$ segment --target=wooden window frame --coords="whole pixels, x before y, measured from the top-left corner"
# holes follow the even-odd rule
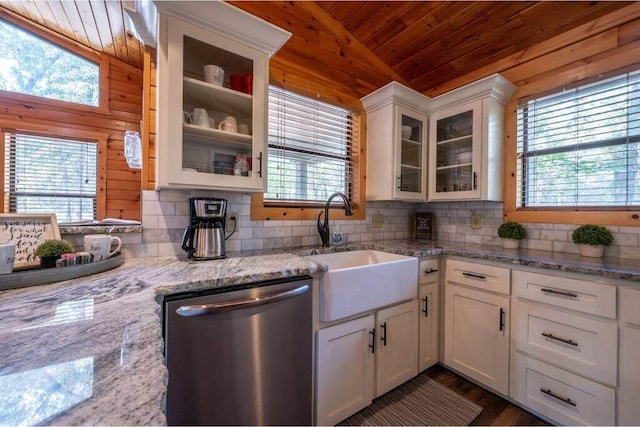
[[[111,114],[108,103],[109,85],[109,60],[108,56],[104,55],[78,43],[69,40],[49,30],[35,24],[6,9],[0,8],[0,18],[6,21],[69,51],[97,64],[99,68],[99,106],[93,106],[76,103],[9,91],[0,90],[0,97],[9,98],[28,104],[45,104],[49,106],[69,110],[74,110],[78,112],[88,112],[104,114]]]
[[[346,216],[341,204],[332,207],[330,216],[332,220],[361,220],[366,218],[365,178],[366,170],[366,114],[361,104],[357,106],[341,103],[304,88],[296,87],[287,89],[301,95],[340,105],[350,109],[359,117],[359,145],[358,150],[350,151],[349,156],[357,166],[358,173],[353,177],[359,181],[356,185],[349,183],[354,190],[350,201],[353,211],[353,216]],[[320,211],[324,210],[325,203],[311,203],[281,201],[275,202],[265,202],[263,193],[254,193],[251,197],[251,220],[316,220]]]
[[[12,133],[25,134],[44,137],[70,139],[97,143],[97,149],[96,192],[96,220],[104,219],[106,215],[106,180],[107,158],[107,141],[110,135],[107,133],[93,132],[64,127],[33,124],[16,123],[16,121],[0,120],[0,136],[2,139],[2,144],[0,144],[0,157],[2,160],[2,172],[0,175],[0,188],[2,192],[2,196],[0,199],[0,212],[8,213],[8,195],[4,192],[5,184],[4,161],[6,155],[5,150],[5,133]]]
[[[548,87],[541,87],[541,82],[536,82],[519,87],[515,94],[507,104],[505,111],[505,147],[503,216],[505,221],[512,221],[526,223],[592,224],[619,226],[640,226],[640,206],[590,208],[566,207],[551,207],[547,208],[517,207],[517,196],[518,192],[517,183],[517,122],[518,100],[527,97],[547,95],[566,85],[579,85],[591,81],[600,80],[638,69],[638,65],[634,64],[620,69],[602,71],[597,74],[582,78],[577,78],[573,75],[564,75],[562,81],[550,79]]]

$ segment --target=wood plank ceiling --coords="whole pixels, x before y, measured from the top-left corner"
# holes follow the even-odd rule
[[[394,79],[429,96],[439,95],[439,86],[473,71],[626,6],[633,2],[611,1],[596,2],[578,1],[477,1],[236,1],[229,2],[294,34],[275,57],[281,63],[312,71],[310,74],[360,98]],[[122,1],[83,1],[79,0],[19,1],[0,0],[0,6],[91,48],[109,54],[141,69],[143,47],[125,27]]]
[[[101,1],[38,0],[22,1],[0,0],[0,6],[37,24],[99,52],[104,52],[137,68],[142,69],[144,46],[125,26],[125,15],[122,2],[109,0]]]
[[[439,95],[438,86],[487,65],[626,6],[633,2],[544,1],[540,2],[518,1],[390,1],[312,1],[288,2],[230,1],[236,6],[292,32],[293,36],[277,56],[312,70],[321,70],[336,83],[362,97],[393,79],[430,96]]]

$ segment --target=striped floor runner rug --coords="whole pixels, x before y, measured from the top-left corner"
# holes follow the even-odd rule
[[[423,373],[413,379],[374,400],[372,404],[337,425],[356,426],[455,426],[469,425],[482,411],[482,407],[466,399],[438,383]]]

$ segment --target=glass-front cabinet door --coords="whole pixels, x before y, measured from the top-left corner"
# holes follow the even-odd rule
[[[481,102],[475,102],[457,108],[436,113],[431,116],[430,153],[429,200],[435,200],[466,199],[479,197],[478,185],[479,186],[481,135]]]
[[[160,45],[158,67],[157,188],[201,188],[264,191],[263,171],[266,167],[266,81],[268,63],[265,53],[173,17],[161,15],[160,28]]]
[[[396,111],[396,157],[398,161],[396,165],[396,199],[426,200],[426,161],[427,117],[414,111],[397,106]]]

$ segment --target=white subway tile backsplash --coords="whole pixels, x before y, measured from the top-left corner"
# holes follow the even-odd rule
[[[256,250],[263,249],[264,247],[264,240],[262,239],[243,239],[241,242],[241,250]]]
[[[143,191],[143,233],[127,234],[127,239],[132,238],[125,246],[125,256],[180,256],[184,254],[179,247],[182,233],[189,220],[188,197],[216,197],[228,199],[227,212],[239,214],[236,233],[226,242],[226,251],[231,251],[308,246],[319,246],[321,242],[317,232],[315,220],[280,220],[252,221],[250,217],[251,207],[251,198],[250,194],[211,191],[163,190],[161,192]],[[497,236],[497,229],[503,221],[502,203],[474,201],[460,202],[410,203],[387,201],[388,202],[367,202],[367,217],[362,220],[329,220],[330,230],[342,232],[345,242],[354,242],[387,239],[405,239],[411,237],[413,216],[415,211],[429,211],[434,213],[436,228],[436,239],[501,246],[501,241]],[[577,226],[562,224],[524,223],[528,236],[521,244],[525,248],[577,253],[577,247],[571,242],[571,233]],[[608,227],[614,234],[614,244],[606,250],[606,256],[619,256],[625,258],[640,259],[640,227]],[[384,224],[382,228],[373,228],[372,219],[373,214],[382,214]],[[482,225],[480,229],[471,229],[471,215],[480,215]]]
[[[255,227],[257,228],[253,228],[253,238],[256,239],[270,239],[274,237],[274,228],[272,227]]]

